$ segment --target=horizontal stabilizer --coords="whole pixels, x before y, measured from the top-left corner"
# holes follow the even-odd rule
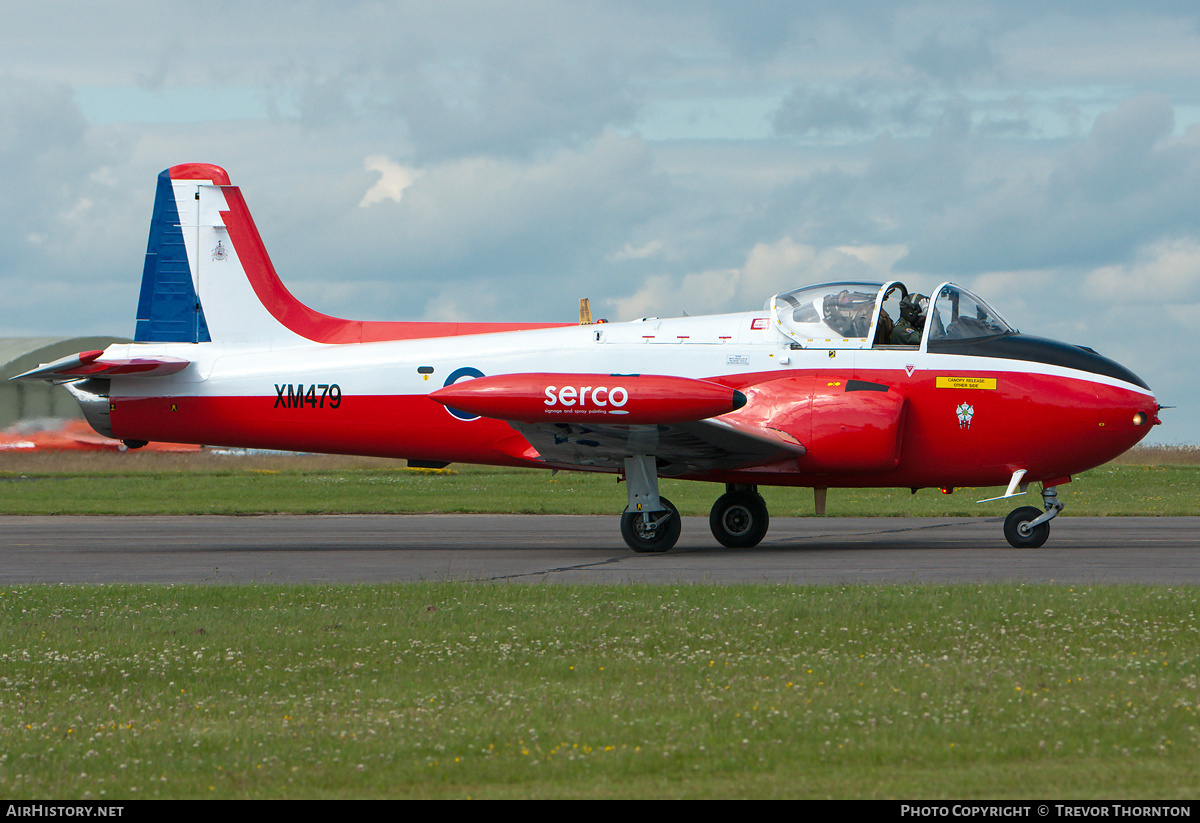
[[[647,375],[531,373],[487,376],[459,382],[431,392],[430,398],[451,408],[490,418],[531,423],[601,422],[624,425],[676,423],[701,420],[725,414],[742,407],[747,400],[740,391],[716,383],[677,376]]]
[[[149,356],[115,359],[103,359],[104,351],[88,351],[64,357],[9,379],[38,379],[59,382],[91,377],[134,376],[144,377],[169,375],[181,371],[191,363],[187,359],[165,356]]]

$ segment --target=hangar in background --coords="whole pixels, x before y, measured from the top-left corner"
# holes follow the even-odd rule
[[[115,343],[133,342],[127,338],[105,336],[61,338],[0,338],[0,429],[7,428],[23,420],[46,418],[82,418],[78,404],[65,389],[60,386],[39,381],[10,381],[9,378],[65,356],[91,350],[102,350]]]

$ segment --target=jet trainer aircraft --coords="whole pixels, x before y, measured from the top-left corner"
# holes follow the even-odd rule
[[[726,547],[752,547],[764,539],[770,518],[759,485],[813,487],[819,512],[828,487],[938,488],[1008,486],[1002,500],[1041,483],[1043,507],[1019,506],[1007,518],[1003,534],[1014,547],[1039,547],[1048,539],[1049,521],[1063,509],[1055,487],[1125,451],[1145,437],[1161,410],[1148,386],[1131,371],[1089,349],[1019,334],[979,297],[953,283],[940,284],[927,299],[899,283],[831,282],[774,295],[761,311],[597,324],[366,322],[337,319],[307,308],[288,292],[274,270],[241,193],[219,166],[186,163],[159,175],[133,342],[63,358],[19,376],[67,383],[95,430],[133,446],[159,441],[407,458],[411,466],[440,466],[454,462],[616,473],[627,482],[628,504],[621,517],[621,533],[634,552],[666,552],[680,537],[680,515],[658,489],[660,476],[725,484],[709,516],[713,536]]]

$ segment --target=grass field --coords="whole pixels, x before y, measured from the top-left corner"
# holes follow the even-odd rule
[[[9,798],[496,798],[537,797],[1184,798],[1200,794],[1200,593],[1195,588],[1008,586],[757,587],[753,586],[534,586],[415,584],[372,586],[23,586],[0,589],[0,795]]]
[[[617,514],[626,504],[625,488],[613,475],[459,466],[439,471],[405,468],[401,461],[315,456],[231,457],[212,454],[101,453],[20,455],[0,453],[0,514],[196,514],[473,512],[490,513]],[[1200,515],[1200,452],[1188,449],[1136,449],[1127,459],[1083,473],[1058,490],[1066,508],[1064,515]],[[830,516],[999,516],[1014,507],[1013,500],[982,504],[976,501],[1001,494],[1003,489],[958,489],[950,496],[928,488],[913,495],[906,489],[829,489],[826,512]],[[716,484],[663,480],[660,489],[685,515],[706,515],[722,488]],[[813,515],[812,490],[761,487],[773,517]],[[1036,484],[1024,504],[1041,506]]]

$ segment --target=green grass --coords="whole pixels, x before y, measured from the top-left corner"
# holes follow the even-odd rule
[[[361,586],[15,586],[0,590],[0,797],[23,798],[653,797],[1194,798],[1200,791],[1200,592],[1194,587],[929,586],[843,587],[667,586],[505,586],[473,583]]]
[[[311,457],[234,458],[212,455],[96,454],[31,456],[0,455],[0,514],[184,514],[468,512],[495,513],[614,514],[625,508],[627,492],[614,475],[460,466],[441,471],[407,469],[398,461]],[[1067,515],[1200,515],[1200,464],[1114,463],[1082,474],[1059,489]],[[913,495],[906,489],[829,489],[827,510],[829,516],[999,516],[1013,508],[1013,500],[979,504],[978,500],[1002,494],[1003,489],[958,489],[950,496],[928,488]],[[718,484],[663,480],[660,489],[686,515],[705,515],[722,489]],[[799,488],[761,487],[773,516],[805,516],[814,512],[812,491]],[[1024,504],[1041,507],[1036,485]]]
[[[23,798],[659,797],[1192,798],[1200,791],[1200,622],[1196,587],[911,586],[821,587],[384,585],[380,586],[11,586],[0,589],[0,797]],[[410,471],[385,461],[320,458],[227,459],[208,455],[4,455],[0,464],[0,513],[170,513],[500,511],[614,514],[626,496],[612,476],[454,467],[448,472]],[[1200,468],[1190,453],[1100,467],[1059,490],[1071,514],[1197,514]],[[831,490],[830,515],[996,515],[1012,503],[975,504],[993,491]],[[706,514],[718,487],[665,481],[662,489],[685,514]],[[775,516],[811,514],[811,493],[802,489],[763,489]]]

